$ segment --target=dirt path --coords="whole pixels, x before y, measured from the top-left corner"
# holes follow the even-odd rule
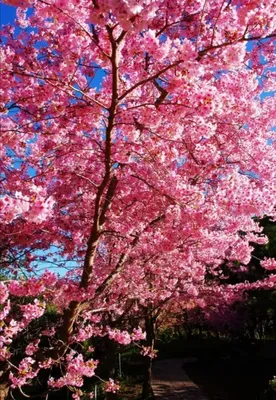
[[[204,396],[197,385],[193,382],[191,380],[184,370],[182,365],[185,363],[185,359],[167,359],[165,360],[161,360],[154,363],[152,375],[152,386],[154,394],[156,400],[208,400],[206,396]]]

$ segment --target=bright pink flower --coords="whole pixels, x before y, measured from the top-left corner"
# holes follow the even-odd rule
[[[25,353],[30,356],[31,356],[38,350],[38,346],[40,342],[40,339],[35,340],[34,342],[29,344],[26,348]]]
[[[273,258],[266,258],[260,262],[263,268],[267,269],[268,270],[275,270],[276,268],[276,260]]]
[[[138,329],[134,328],[132,333],[131,336],[131,337],[133,341],[137,341],[146,339],[146,332],[143,332],[141,328],[140,327],[136,328]]]
[[[110,378],[108,383],[106,384],[105,391],[108,392],[116,393],[120,388],[120,385],[114,381],[114,380]]]
[[[46,304],[43,302],[38,301],[40,300],[35,299],[34,302],[34,304],[28,304],[20,306],[22,313],[23,311],[23,316],[26,321],[30,322],[30,321],[43,315],[45,310]]]
[[[0,283],[0,304],[1,304],[5,303],[8,298],[9,294],[8,290],[5,284],[1,282]]]
[[[148,346],[142,346],[142,349],[140,353],[144,356],[148,356],[148,357],[153,359],[153,358],[157,357],[157,350],[154,350],[152,347]]]

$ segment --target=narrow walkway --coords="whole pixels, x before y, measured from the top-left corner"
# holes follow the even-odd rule
[[[167,359],[165,360],[156,361],[153,366],[152,375],[152,386],[154,395],[156,400],[208,400],[207,397],[203,395],[198,386],[193,382],[191,380],[183,368],[184,362],[185,364],[185,359]]]

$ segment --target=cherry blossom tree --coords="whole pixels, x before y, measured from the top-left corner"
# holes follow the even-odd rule
[[[94,376],[98,361],[86,359],[76,345],[96,335],[109,337],[124,344],[144,338],[142,331],[115,331],[101,323],[104,313],[122,314],[130,302],[146,306],[171,299],[176,302],[196,298],[198,303],[214,301],[205,282],[206,273],[216,275],[225,260],[248,264],[252,249],[249,242],[265,243],[266,239],[254,217],[275,216],[275,141],[272,129],[275,124],[275,102],[273,97],[275,48],[275,5],[273,0],[256,1],[122,0],[74,0],[67,3],[63,0],[5,0],[7,4],[17,6],[16,24],[3,27],[1,110],[1,234],[4,253],[23,254],[25,280],[8,279],[0,285],[2,323],[0,341],[1,360],[9,366],[10,385],[21,388],[33,380],[42,368],[50,371],[53,366],[63,362],[64,375],[57,379],[49,376],[49,388],[71,387],[75,399],[80,398],[84,378]],[[59,316],[57,324],[39,332],[48,341],[32,342],[19,364],[13,364],[12,343],[38,318],[42,318],[48,304],[54,304]],[[275,259],[263,260],[263,267],[271,271],[265,281],[253,284],[276,287]],[[250,284],[213,289],[232,298]],[[52,272],[39,270],[45,264],[68,270],[62,278]],[[16,311],[10,300],[26,297],[30,300]],[[110,380],[106,391],[115,391],[117,384]],[[19,271],[16,259],[9,268],[13,273]]]

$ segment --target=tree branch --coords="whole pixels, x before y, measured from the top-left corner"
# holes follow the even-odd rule
[[[154,104],[157,109],[162,103],[163,103],[166,98],[168,94],[168,91],[165,89],[160,85],[159,85],[158,81],[154,80],[153,79],[153,83],[156,88],[157,88],[160,93],[160,95],[156,100]]]
[[[178,65],[183,61],[181,60],[179,60],[174,63],[167,66],[158,72],[151,76],[140,81],[135,84],[130,88],[123,93],[118,99],[119,101],[123,99],[124,98],[138,87],[147,83],[157,78],[162,74],[172,68]]]
[[[114,175],[111,179],[108,188],[107,193],[105,199],[99,219],[99,225],[102,226],[106,220],[105,215],[111,203],[115,193],[118,182],[116,175]]]
[[[160,221],[164,220],[165,218],[165,214],[161,214],[151,221],[140,233],[136,235],[130,244],[127,252],[121,254],[115,268],[109,275],[95,291],[95,295],[97,296],[103,293],[105,289],[109,286],[120,273],[122,269],[123,266],[127,260],[130,252],[137,244],[138,243],[141,236],[148,228],[153,226]]]
[[[218,45],[212,46],[210,46],[205,49],[198,52],[198,56],[195,60],[200,61],[202,57],[208,53],[210,51],[221,48],[229,46],[237,43],[250,41],[259,40],[263,40],[276,37],[276,34],[272,34],[265,37],[259,36],[258,36],[246,38],[244,36],[241,38],[237,40],[229,42],[222,43]]]

